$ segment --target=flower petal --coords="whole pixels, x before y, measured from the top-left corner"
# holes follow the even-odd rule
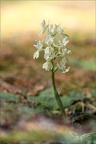
[[[33,58],[33,59],[37,59],[39,56],[39,51],[38,50],[34,53]]]
[[[45,62],[43,65],[43,69],[45,69],[47,71],[51,70],[53,67],[51,62]]]

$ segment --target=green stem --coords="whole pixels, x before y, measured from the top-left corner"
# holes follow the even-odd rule
[[[54,94],[59,107],[61,112],[62,112],[62,113],[65,118],[66,114],[67,113],[65,113],[63,105],[57,90],[56,87],[54,77],[54,72],[55,74],[54,69],[54,62],[52,61],[53,66],[52,73],[52,83],[54,91]]]

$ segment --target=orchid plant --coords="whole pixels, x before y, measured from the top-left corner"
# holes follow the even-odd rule
[[[70,66],[68,66],[68,59],[67,55],[70,54],[71,50],[69,50],[66,46],[69,41],[69,39],[68,35],[64,34],[64,30],[60,25],[56,25],[56,23],[54,26],[49,24],[49,22],[47,25],[44,19],[42,23],[41,22],[42,30],[40,32],[41,35],[45,33],[46,35],[45,39],[37,41],[36,40],[36,44],[33,46],[35,46],[37,50],[34,54],[33,57],[33,59],[35,59],[39,58],[39,55],[42,50],[44,53],[44,58],[46,62],[43,64],[42,68],[46,70],[47,71],[51,71],[52,83],[54,91],[54,94],[59,107],[63,115],[66,116],[64,108],[61,100],[57,90],[56,87],[55,83],[54,74],[57,72],[55,71],[61,70],[63,74],[64,73],[68,72],[70,68]]]

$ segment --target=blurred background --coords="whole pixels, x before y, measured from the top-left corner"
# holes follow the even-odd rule
[[[61,136],[62,134],[61,140],[64,144],[64,132],[67,131],[65,127],[66,124],[63,119],[58,110],[58,105],[56,108],[56,104],[54,97],[51,80],[50,73],[43,70],[41,65],[45,62],[42,53],[39,59],[33,61],[33,55],[36,50],[33,46],[35,44],[35,40],[41,39],[39,33],[41,29],[41,22],[44,20],[48,21],[52,24],[59,24],[63,27],[66,34],[70,36],[70,41],[67,46],[73,52],[69,56],[70,67],[71,67],[69,72],[63,75],[59,70],[55,76],[56,84],[62,100],[69,116],[76,110],[81,112],[83,107],[86,112],[96,114],[96,20],[96,13],[96,0],[71,0],[59,1],[55,0],[51,1],[20,0],[1,0],[1,23],[0,40],[1,44],[0,53],[0,101],[1,109],[0,132],[1,136],[8,136],[9,132],[14,132],[19,131],[18,136],[14,133],[10,135],[9,139],[17,140],[19,144],[19,139],[25,139],[35,141],[43,141],[44,144],[47,138],[49,142],[54,138],[58,140],[57,132]],[[90,132],[96,131],[95,125],[95,121],[89,124],[85,120],[81,118],[82,123],[84,120],[86,124],[86,127],[84,123],[82,131],[85,129],[85,133]],[[68,139],[69,141],[69,127],[68,129]],[[45,115],[48,116],[46,120],[44,117]],[[55,138],[53,132],[53,130],[56,134]],[[8,144],[8,139],[6,139],[6,144]],[[50,122],[49,118],[54,120]],[[75,130],[78,130],[78,127],[75,127]],[[46,129],[49,133],[45,133]],[[39,129],[39,133],[35,132]],[[91,141],[94,139],[90,137]],[[58,121],[60,125],[58,127]],[[92,141],[87,143],[93,143]],[[24,132],[24,135],[21,134]],[[50,142],[45,143],[47,144]],[[87,142],[83,143],[86,144]]]
[[[11,36],[23,34],[27,32],[31,33],[38,32],[40,29],[40,24],[44,18],[46,21],[50,21],[51,23],[58,24],[60,23],[65,29],[66,30],[73,31],[77,31],[80,33],[81,31],[85,33],[93,33],[94,35],[95,29],[95,1],[93,0],[78,1],[72,0],[74,1],[67,0],[69,1],[22,1],[24,0],[18,1],[20,0],[16,1],[12,0],[8,1],[4,0],[5,1],[1,1],[1,14],[2,12],[1,19],[1,34],[2,38],[9,37],[13,37]]]
[[[64,91],[68,92],[72,89],[80,89],[88,87],[95,87],[95,84],[93,84],[94,79],[91,78],[95,76],[96,66],[95,64],[96,60],[96,52],[95,48],[96,42],[95,11],[96,9],[95,4],[96,4],[95,0],[73,1],[70,0],[66,1],[27,1],[19,0],[21,1],[9,0],[1,0],[1,57],[0,68],[1,74],[1,78],[13,85],[15,85],[23,89],[28,88],[29,81],[34,81],[41,85],[46,85],[43,81],[48,79],[47,86],[51,86],[50,77],[50,73],[46,72],[42,69],[42,65],[44,62],[42,55],[38,60],[33,60],[33,53],[35,52],[35,48],[33,46],[35,40],[40,38],[39,33],[41,29],[41,23],[43,19],[50,22],[52,24],[61,24],[62,27],[64,27],[65,33],[69,35],[70,39],[68,46],[71,49],[72,53],[69,57],[70,57],[70,62],[71,68],[70,72],[64,75],[58,72],[56,76],[57,85],[61,87],[60,91],[62,92],[66,85],[69,85],[70,81],[72,83],[69,89]],[[65,85],[60,83],[65,80]],[[20,81],[24,81],[20,84]],[[43,79],[40,78],[43,76]],[[76,78],[79,77],[79,79]]]

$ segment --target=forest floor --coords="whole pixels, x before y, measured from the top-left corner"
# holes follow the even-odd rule
[[[18,143],[22,144],[23,142],[30,143],[53,143],[62,143],[62,141],[67,144],[68,136],[74,139],[76,134],[81,135],[96,132],[95,124],[96,118],[96,61],[95,54],[96,56],[95,44],[95,40],[89,40],[88,38],[80,39],[80,36],[74,34],[71,43],[67,46],[72,50],[72,54],[70,56],[70,64],[71,68],[69,72],[65,74],[60,73],[62,72],[57,72],[56,77],[55,75],[56,84],[66,111],[67,119],[63,118],[59,111],[58,105],[55,101],[51,83],[50,72],[46,72],[42,70],[43,58],[41,57],[37,60],[33,60],[33,54],[35,50],[32,46],[35,40],[35,36],[31,41],[31,38],[26,40],[24,36],[19,43],[13,39],[4,39],[1,44],[2,52],[1,50],[0,75],[0,100],[1,108],[0,112],[1,114],[0,121],[1,143],[5,142],[6,143]],[[75,41],[75,36],[77,38]],[[92,139],[88,141],[92,141]],[[68,133],[73,132],[70,134]]]

